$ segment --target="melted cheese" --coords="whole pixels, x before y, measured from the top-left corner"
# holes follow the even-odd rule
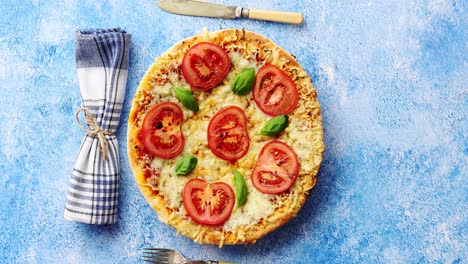
[[[166,206],[177,209],[178,214],[185,215],[186,213],[183,207],[181,194],[186,182],[192,178],[202,178],[209,182],[222,181],[230,185],[235,193],[232,171],[237,168],[245,177],[249,192],[246,203],[232,213],[229,219],[223,226],[226,231],[235,230],[240,226],[252,225],[272,214],[279,205],[271,199],[272,195],[261,193],[254,188],[249,178],[258,156],[265,143],[273,138],[261,135],[260,131],[264,123],[271,118],[260,110],[253,100],[251,93],[241,96],[234,94],[231,90],[230,84],[237,73],[242,69],[252,67],[257,71],[262,66],[247,59],[239,53],[230,51],[229,55],[233,66],[223,83],[208,93],[197,91],[192,91],[199,104],[200,111],[194,114],[177,101],[168,86],[181,86],[190,90],[188,83],[174,72],[169,73],[168,80],[168,85],[153,88],[161,95],[161,101],[174,101],[180,105],[184,113],[184,122],[181,128],[186,140],[182,154],[174,159],[178,160],[181,156],[194,155],[198,158],[197,168],[188,176],[176,176],[174,170],[175,161],[155,158],[151,164],[152,167],[161,169],[160,178],[160,191],[165,197]],[[240,159],[234,165],[215,156],[207,147],[207,130],[209,119],[220,109],[232,105],[237,106],[244,110],[249,123],[248,133],[250,138],[250,147],[248,153]],[[310,170],[316,162],[320,162],[320,157],[311,151],[315,140],[320,139],[317,135],[322,132],[302,126],[308,121],[296,119],[290,119],[289,125],[280,138],[294,149],[301,163],[301,169]],[[268,56],[268,61],[281,65],[278,50],[271,50]],[[203,36],[208,39],[208,34]]]
[[[225,231],[230,231],[234,230],[240,226],[247,226],[256,224],[260,219],[264,218],[272,213],[275,207],[273,203],[270,199],[271,195],[265,194],[260,192],[256,190],[249,180],[247,180],[248,195],[246,203],[240,207],[232,213],[229,219],[224,225]]]
[[[160,180],[159,184],[160,192],[165,195],[167,204],[172,208],[178,208],[182,207],[182,192],[184,184],[191,178],[176,175],[173,167],[164,166],[161,171],[160,176]]]
[[[233,76],[243,69],[252,67],[256,69],[256,71],[258,71],[259,65],[246,59],[243,55],[237,52],[230,52],[229,55],[231,61],[233,65],[233,71],[232,71],[228,74],[228,78]]]
[[[173,85],[169,82],[168,81],[165,85],[161,86],[160,87],[158,90],[159,95],[163,96],[167,96],[172,94],[172,89]]]

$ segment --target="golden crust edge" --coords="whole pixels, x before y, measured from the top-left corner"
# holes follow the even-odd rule
[[[141,184],[146,181],[143,171],[139,165],[137,159],[137,151],[131,146],[135,143],[134,140],[139,132],[139,128],[133,125],[132,121],[129,117],[127,132],[128,156],[132,171],[138,187],[145,199],[156,212],[160,220],[176,229],[178,233],[185,235],[198,243],[205,244],[225,245],[254,243],[261,238],[284,225],[297,215],[309,195],[309,190],[313,188],[316,184],[318,171],[323,158],[324,147],[323,140],[323,127],[321,114],[320,113],[315,121],[322,130],[320,137],[323,149],[318,152],[320,161],[318,165],[317,173],[312,176],[306,191],[300,197],[301,202],[298,205],[298,209],[293,212],[285,212],[275,217],[280,219],[275,223],[269,223],[261,228],[257,228],[256,232],[247,234],[242,241],[235,239],[224,239],[221,241],[218,233],[209,232],[211,227],[201,226],[209,230],[201,238],[196,236],[194,230],[179,230],[177,224],[169,223],[170,216],[171,212],[163,205],[164,201],[158,196],[154,197],[151,187]],[[240,29],[226,29],[207,33],[209,38],[215,36],[217,37],[224,38],[219,35],[243,34],[246,39],[263,42],[263,44],[268,43],[270,47],[278,49],[282,56],[288,59],[294,67],[300,68],[306,75],[306,83],[309,88],[315,91],[310,77],[294,57],[270,39],[251,31]],[[185,42],[190,42],[198,40],[203,41],[205,36],[201,34],[186,38],[175,44],[155,59],[151,66],[148,68],[140,82],[135,94],[146,86],[150,74],[158,68],[158,59],[166,57],[176,49],[185,46]],[[137,110],[134,106],[136,102],[136,97],[132,100],[132,104],[129,116],[133,116]],[[194,229],[201,229],[199,225],[189,220]],[[320,110],[320,106],[316,100],[318,109]]]

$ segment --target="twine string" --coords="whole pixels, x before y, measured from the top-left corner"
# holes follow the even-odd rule
[[[105,160],[107,160],[108,152],[108,143],[106,137],[105,139],[105,135],[112,135],[112,132],[101,129],[96,119],[88,108],[84,107],[82,107],[76,111],[75,115],[77,123],[84,132],[91,136],[97,136],[100,146],[100,151],[102,152],[104,161]],[[84,119],[87,125],[88,125],[90,129],[85,128],[82,124],[79,118],[80,111],[85,113],[85,119]]]

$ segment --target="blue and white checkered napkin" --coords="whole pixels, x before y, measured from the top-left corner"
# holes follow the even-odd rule
[[[89,130],[85,129],[87,133],[81,145],[77,159],[71,176],[64,214],[64,219],[91,224],[114,224],[117,220],[120,168],[117,138],[115,134],[118,126],[125,96],[128,71],[128,64],[130,41],[131,35],[117,28],[106,30],[89,30],[76,32],[76,48],[75,52],[78,76],[83,106],[77,113],[77,121],[79,112],[84,111]],[[107,151],[102,149],[107,147]]]

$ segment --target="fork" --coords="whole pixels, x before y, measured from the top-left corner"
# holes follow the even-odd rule
[[[165,248],[144,248],[143,253],[142,260],[150,263],[159,264],[234,264],[236,263],[208,260],[209,261],[197,260],[190,260],[183,256],[180,252],[173,250]]]

